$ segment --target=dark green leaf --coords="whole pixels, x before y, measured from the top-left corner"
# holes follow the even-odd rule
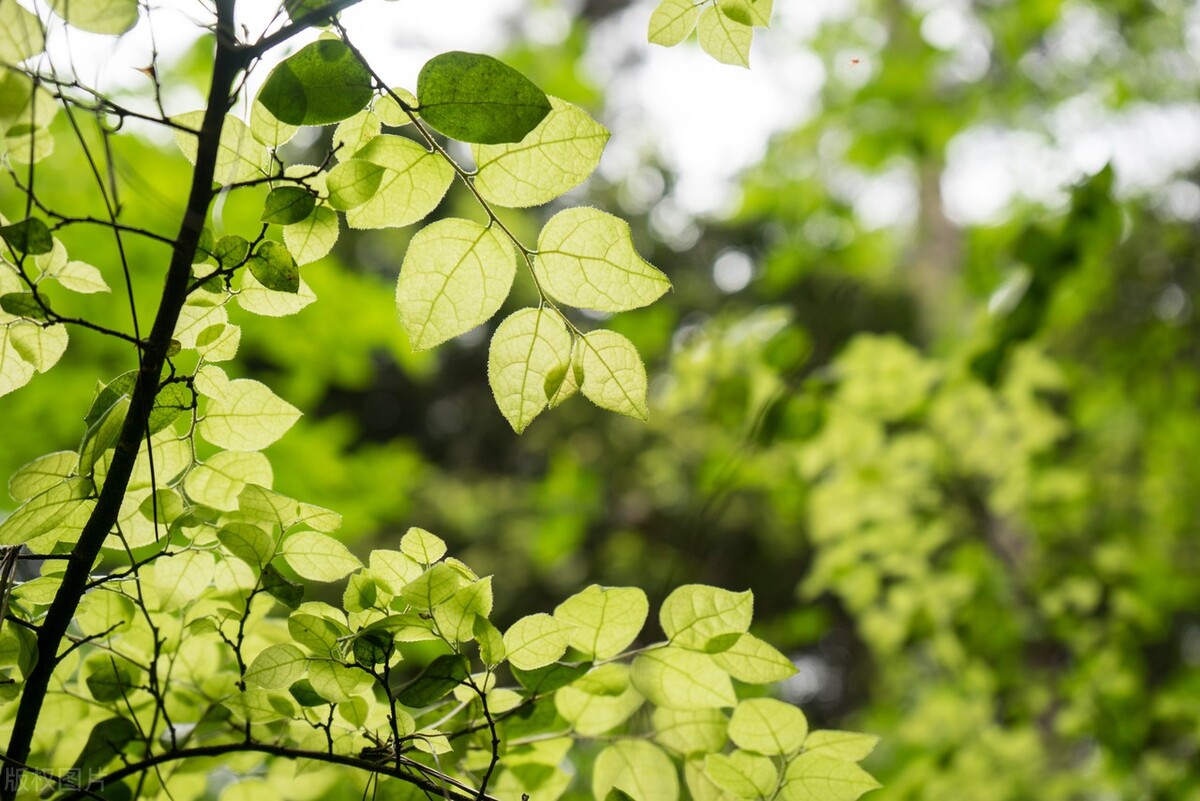
[[[460,655],[447,654],[438,657],[431,662],[418,678],[397,693],[397,699],[406,706],[417,708],[427,706],[439,700],[461,683],[469,674],[469,665],[467,660]]]
[[[34,320],[46,320],[47,316],[42,304],[47,308],[49,307],[48,299],[44,294],[40,295],[41,304],[32,292],[18,292],[0,296],[0,309],[10,314]]]
[[[373,83],[368,69],[345,43],[336,39],[322,39],[307,46],[278,65],[269,75],[258,96],[258,100],[280,121],[292,125],[323,125],[346,119],[366,107],[373,95]]]
[[[466,142],[488,144],[519,142],[544,119],[551,109],[550,102],[542,91],[518,71],[487,55],[453,51],[435,57],[425,64],[418,77],[419,109],[424,120],[446,136]]]
[[[387,662],[394,648],[392,638],[382,631],[377,630],[363,633],[353,641],[353,653],[357,663],[369,667]]]
[[[101,702],[109,702],[124,698],[133,688],[133,679],[129,669],[125,665],[116,663],[110,659],[105,659],[84,679],[94,699]]]
[[[97,771],[105,766],[120,754],[126,745],[130,743],[137,735],[137,728],[130,720],[120,717],[113,717],[98,723],[92,730],[84,746],[73,767],[83,773]]]
[[[273,241],[264,241],[249,261],[250,271],[256,280],[268,289],[295,294],[299,289],[299,273],[294,260],[284,245]]]
[[[212,255],[222,268],[229,269],[236,267],[245,261],[250,249],[250,244],[245,238],[235,235],[226,235],[217,241],[212,251]]]
[[[192,259],[193,264],[199,264],[212,255],[215,243],[214,235],[210,229],[206,227],[201,231],[196,250]]]
[[[592,666],[591,662],[586,662],[576,665],[572,665],[561,663],[555,663],[532,670],[523,670],[515,667],[511,668],[514,678],[533,694],[544,694],[549,693],[568,685],[588,672]]]
[[[315,691],[308,679],[301,679],[290,686],[289,691],[292,696],[301,706],[310,707],[325,705],[331,703]]]
[[[274,189],[269,193],[265,201],[263,214],[260,218],[262,222],[283,225],[288,225],[302,221],[310,215],[315,207],[315,198],[311,193],[300,187],[287,186]]]
[[[271,565],[267,565],[263,570],[261,578],[263,587],[265,591],[285,606],[295,610],[303,600],[304,591],[303,586],[290,581]]]
[[[194,399],[192,391],[184,382],[168,383],[161,388],[150,413],[148,425],[151,434],[155,434],[169,426],[183,412],[191,409]],[[136,381],[138,370],[131,370],[112,379],[99,393],[85,416],[85,423],[88,429],[92,428],[115,402],[123,396],[132,394]]]
[[[29,218],[0,228],[0,236],[15,251],[29,255],[39,255],[49,253],[53,247],[53,239],[48,228],[41,220],[34,218]]]

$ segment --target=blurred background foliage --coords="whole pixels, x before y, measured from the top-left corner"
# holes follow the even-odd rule
[[[544,609],[587,582],[642,585],[657,601],[681,582],[754,589],[760,633],[793,656],[801,672],[782,689],[820,726],[870,730],[884,739],[867,766],[885,783],[879,800],[1200,799],[1200,372],[1196,370],[1200,154],[1171,160],[1168,130],[1133,144],[1143,161],[1120,158],[1121,120],[1197,135],[1200,7],[1180,0],[861,0],[838,3],[802,36],[784,25],[775,42],[816,53],[824,69],[818,103],[798,126],[774,135],[759,162],[730,186],[726,213],[680,219],[676,174],[652,151],[627,169],[606,171],[562,203],[592,203],[630,218],[641,252],[671,277],[676,290],[652,308],[611,320],[646,355],[652,378],[650,424],[633,423],[572,400],[516,438],[494,407],[486,382],[487,330],[475,331],[431,353],[412,353],[394,316],[394,279],[411,230],[344,233],[332,256],[304,270],[320,302],[282,321],[244,315],[240,370],[264,380],[307,415],[272,452],[278,490],[343,512],[346,538],[364,552],[418,524],[442,535],[477,572],[502,574],[498,620]],[[0,402],[0,476],[46,451],[76,446],[94,384],[130,368],[129,354],[75,331],[62,366]],[[643,25],[651,7],[614,0],[568,4],[570,24],[541,44],[515,35],[505,58],[553,94],[586,105],[603,120],[614,100],[587,67],[599,31],[618,24]],[[127,220],[170,234],[177,222],[188,166],[169,142],[113,137]],[[84,214],[95,205],[78,178],[84,167],[68,145],[38,169],[43,201]],[[129,238],[143,328],[151,314],[166,249]],[[111,237],[78,225],[62,233],[69,249],[95,264],[115,264]],[[72,312],[127,327],[130,313],[118,293],[72,299]],[[258,216],[263,192],[239,190],[216,213],[232,233]],[[201,86],[208,65],[202,44],[168,78]],[[285,151],[294,162],[319,161],[329,142],[310,139]],[[455,189],[438,213],[473,215],[468,197]],[[541,220],[513,212],[512,226],[531,241]],[[18,217],[22,200],[6,183],[0,211]],[[71,138],[60,114],[59,143]]]

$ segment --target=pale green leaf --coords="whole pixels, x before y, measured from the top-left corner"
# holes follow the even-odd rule
[[[326,582],[339,580],[363,565],[341,542],[322,532],[302,531],[293,534],[284,540],[280,553],[290,567],[299,575],[310,580]]]
[[[261,568],[273,558],[276,545],[275,538],[258,526],[247,523],[229,522],[222,526],[217,535],[218,540],[228,552],[249,565]]]
[[[329,194],[329,203],[334,209],[345,210],[354,209],[370,200],[379,190],[385,171],[383,167],[363,159],[347,158],[327,172],[326,183]]]
[[[686,39],[695,28],[699,14],[698,6],[691,0],[662,0],[651,15],[648,27],[648,42],[668,47],[677,45]]]
[[[337,213],[329,208],[318,206],[309,217],[302,221],[285,227],[283,231],[283,240],[298,265],[305,265],[324,257],[331,251],[339,236],[339,221]]]
[[[769,757],[736,750],[729,754],[710,754],[705,757],[703,769],[713,783],[722,789],[740,798],[749,799],[770,798],[778,785],[779,776],[778,769]]]
[[[465,583],[464,576],[445,563],[436,563],[405,586],[400,593],[400,597],[413,607],[427,612],[450,600]]]
[[[560,604],[554,611],[555,618],[574,627],[569,644],[589,657],[600,660],[611,658],[621,653],[636,637],[640,632],[648,614],[648,601],[644,592],[637,588],[602,588],[598,585],[592,585]]]
[[[728,721],[724,714],[717,708],[675,709],[660,707],[655,709],[652,720],[655,731],[655,739],[661,744],[685,756],[702,753],[720,752],[726,744]]]
[[[270,487],[273,480],[273,473],[270,462],[263,454],[253,451],[221,451],[191,470],[184,481],[184,488],[193,501],[219,510],[230,511],[238,508],[238,497],[249,483]]]
[[[773,10],[773,0],[717,0],[718,8],[728,17],[738,23],[755,27],[768,27]]]
[[[7,327],[11,345],[22,358],[39,372],[45,372],[55,365],[66,351],[68,344],[68,335],[64,325],[43,326],[28,322],[14,322]]]
[[[746,632],[751,622],[753,610],[753,595],[749,590],[738,593],[710,586],[693,584],[678,587],[663,601],[659,617],[663,630],[672,644],[695,650],[703,650],[728,637],[727,648],[738,640],[737,636]]]
[[[176,610],[201,599],[205,591],[211,584],[214,576],[215,562],[212,552],[190,549],[155,561],[153,565],[153,579],[152,584],[158,595],[159,608],[163,610]]]
[[[645,367],[634,345],[625,337],[612,331],[598,330],[587,333],[578,345],[583,376],[580,389],[583,395],[599,407],[642,420],[647,418],[646,396],[648,384]]]
[[[381,133],[381,119],[370,109],[365,109],[339,123],[334,131],[332,144],[337,153],[339,160],[345,160],[353,157],[356,152]]]
[[[3,325],[4,318],[9,316],[0,311],[0,397],[24,386],[36,373],[34,366],[25,360],[16,349],[9,333],[10,326]]]
[[[293,645],[285,643],[270,646],[260,653],[246,669],[245,680],[249,683],[265,689],[278,689],[287,687],[304,676],[307,658],[301,650]]]
[[[579,392],[583,377],[582,354],[582,344],[573,341],[570,362],[567,369],[561,371],[561,379],[558,372],[553,373],[547,377],[546,384],[547,394],[549,398],[549,408],[555,408]]]
[[[632,663],[631,676],[634,686],[656,706],[681,709],[733,707],[737,702],[731,680],[713,661],[710,655],[667,645],[639,655]]]
[[[198,347],[199,338],[201,334],[217,325],[225,325],[228,321],[228,314],[224,306],[216,306],[198,305],[189,303],[184,305],[180,311],[172,338],[180,343],[182,349],[194,349]]]
[[[444,556],[447,550],[445,542],[440,538],[425,529],[417,527],[410,527],[401,539],[400,548],[401,552],[422,565],[431,565]]]
[[[730,647],[713,655],[717,664],[734,678],[744,682],[762,684],[778,681],[788,678],[797,672],[793,662],[772,646],[749,633],[743,635]]]
[[[277,119],[263,104],[260,100],[256,99],[252,104],[250,118],[250,128],[252,136],[260,143],[271,148],[277,148],[291,140],[299,130],[300,126],[287,124]]]
[[[371,571],[390,594],[398,595],[406,585],[421,575],[423,571],[421,565],[405,554],[391,550],[374,550],[370,553],[368,565]]]
[[[694,758],[686,760],[684,764],[684,773],[686,785],[692,801],[737,801],[738,796],[726,791],[714,783],[708,776],[704,769],[704,759],[702,755]]]
[[[571,336],[558,315],[546,309],[521,309],[508,317],[495,329],[489,349],[488,366],[489,383],[498,407],[516,433],[522,432],[537,415],[547,407],[547,383],[553,375],[562,375],[569,367],[572,344]]]
[[[652,743],[638,740],[620,740],[605,748],[596,759],[593,770],[592,788],[595,799],[606,799],[612,789],[616,789],[627,794],[634,801],[677,801],[679,790],[676,768],[666,753]]]
[[[449,642],[464,642],[473,639],[474,625],[477,615],[485,618],[491,611],[493,603],[491,580],[489,576],[457,589],[451,598],[433,609],[434,619],[442,636]]]
[[[235,719],[254,724],[265,724],[280,720],[293,719],[297,714],[297,710],[294,702],[290,696],[280,691],[265,690],[257,688],[250,688],[225,699],[222,703],[233,713]]]
[[[109,448],[114,448],[120,436],[130,405],[130,395],[124,394],[116,398],[104,411],[100,417],[87,431],[80,450],[80,473],[85,476],[92,476],[94,466]]]
[[[338,613],[330,607],[326,610],[322,604],[307,603],[302,605],[288,617],[288,630],[293,640],[319,656],[327,657],[338,648],[339,640],[351,636],[351,630],[335,618]]]
[[[209,401],[203,418],[199,424],[199,433],[210,443],[229,450],[252,451],[267,447],[281,437],[301,416],[299,410],[274,394],[266,385],[252,379],[235,379],[221,385],[215,385],[205,392]]]
[[[226,115],[220,139],[213,181],[223,185],[265,177],[270,163],[266,148],[255,139],[246,123],[232,115]],[[176,142],[187,159],[194,165],[197,151],[197,135],[176,129]],[[174,117],[173,122],[197,132],[203,124],[204,111],[198,110]]]
[[[554,299],[575,307],[612,312],[633,309],[648,305],[663,295],[671,286],[666,276],[643,259],[635,250],[629,226],[624,220],[590,207],[578,207],[564,210],[553,216],[543,228],[539,237],[534,270],[541,288]]]
[[[0,5],[0,64],[15,65],[27,58],[43,51],[45,44],[43,29],[37,16],[23,8],[14,0],[4,0]]]
[[[396,301],[401,321],[414,348],[420,350],[430,348],[479,326],[496,313],[509,293],[516,271],[516,254],[510,242],[497,226],[484,226],[468,220],[452,218],[437,221],[420,230],[410,242],[402,264],[396,290]]]
[[[849,762],[857,762],[867,757],[874,749],[880,740],[878,736],[859,733],[834,730],[818,730],[810,733],[804,743],[805,752],[818,753],[822,756]]]
[[[120,35],[134,27],[138,20],[138,0],[51,0],[51,6],[56,13],[72,26],[88,32],[109,35]]]
[[[236,298],[238,303],[244,310],[261,316],[276,317],[288,316],[297,313],[315,301],[316,297],[309,285],[300,277],[297,292],[287,292],[271,290],[261,284],[249,270],[239,271],[241,281]]]
[[[609,663],[597,667],[571,684],[557,690],[554,695],[554,704],[560,715],[571,724],[576,733],[584,737],[599,736],[624,723],[643,705],[645,699],[630,682],[628,666],[618,663]]]
[[[366,160],[385,169],[377,190],[369,201],[345,213],[347,222],[352,228],[369,229],[406,226],[416,222],[428,215],[441,201],[454,177],[454,170],[441,156],[428,150],[406,137],[385,134],[374,138],[356,154],[356,158]]]
[[[374,104],[374,110],[382,122],[389,127],[400,127],[411,123],[412,119],[396,98],[404,102],[415,117],[420,115],[415,110],[418,104],[416,96],[406,89],[399,87],[393,87]]]
[[[70,530],[77,524],[81,524],[90,513],[95,502],[89,498],[93,491],[92,483],[86,479],[76,477],[57,483],[31,498],[0,523],[0,545],[28,545],[33,551],[46,551],[48,545],[78,533],[78,529]]]
[[[486,200],[501,206],[528,207],[547,203],[583,182],[596,169],[610,135],[607,129],[598,123],[579,107],[551,97],[551,112],[519,143],[492,145],[472,145],[472,152],[477,168],[475,186]]]
[[[327,533],[337,530],[341,524],[341,515],[326,508],[296,500],[255,484],[247,484],[240,494],[238,500],[238,509],[256,519],[280,524],[281,530],[287,530],[298,524],[302,524],[317,531]]]
[[[372,681],[370,675],[362,671],[329,660],[313,659],[308,666],[308,678],[314,690],[324,698],[335,703],[342,703],[350,700],[355,694],[368,688]]]
[[[837,759],[816,752],[802,754],[788,764],[785,773],[785,783],[779,796],[785,801],[854,801],[867,792],[880,787],[879,783],[855,763]]]
[[[537,613],[519,619],[504,633],[503,638],[509,662],[516,667],[525,670],[531,670],[549,665],[563,656],[569,643],[573,627],[559,621],[546,613]]]
[[[74,260],[66,262],[56,269],[46,272],[47,277],[53,278],[64,287],[73,291],[85,294],[107,292],[111,291],[99,269],[83,261]]]
[[[697,25],[698,39],[703,50],[720,62],[736,66],[749,67],[749,57],[753,30],[752,26],[734,20],[713,5],[701,12]]]
[[[786,755],[799,750],[808,734],[808,724],[803,712],[796,706],[771,698],[755,698],[741,701],[732,714],[728,731],[729,737],[741,748],[769,755]]]
[[[9,478],[8,491],[15,502],[22,503],[60,483],[77,472],[78,464],[78,453],[74,451],[57,451],[40,457],[22,467]]]
[[[479,647],[479,657],[484,664],[490,667],[494,667],[504,660],[506,656],[502,633],[486,618],[476,616],[473,625],[473,633]]]

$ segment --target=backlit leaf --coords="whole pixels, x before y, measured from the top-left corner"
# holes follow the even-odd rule
[[[306,219],[283,228],[283,240],[298,265],[308,264],[326,256],[336,243],[340,233],[338,215],[331,208],[317,207]]]
[[[410,527],[401,539],[400,548],[401,552],[422,565],[431,565],[443,557],[447,550],[445,543],[441,538],[422,528],[416,527]]]
[[[665,752],[652,743],[638,740],[619,740],[603,750],[596,759],[593,771],[592,787],[594,798],[607,799],[611,790],[619,790],[635,801],[676,801],[680,792],[675,766]]]
[[[367,229],[407,226],[424,218],[440,203],[454,177],[454,170],[441,156],[430,151],[408,138],[385,134],[374,138],[356,154],[356,158],[378,165],[384,169],[378,188],[369,200],[345,213],[347,222],[352,228]]]
[[[741,798],[749,799],[768,798],[774,793],[778,782],[778,769],[769,757],[743,751],[735,751],[729,754],[715,753],[706,755],[704,762],[704,771],[716,786]]]
[[[548,310],[528,308],[517,311],[505,319],[494,332],[489,349],[488,378],[498,408],[517,434],[522,432],[536,416],[547,407],[546,385],[551,375],[566,373],[571,356],[572,338],[558,315]]]
[[[18,503],[24,502],[55,485],[62,483],[65,479],[77,472],[78,464],[78,453],[74,451],[58,451],[43,456],[25,465],[12,475],[8,483],[9,495]]]
[[[569,644],[589,657],[599,660],[611,658],[621,653],[640,633],[648,613],[648,601],[644,592],[637,588],[602,588],[598,585],[592,585],[560,604],[554,611],[555,618],[574,627]]]
[[[577,346],[581,355],[579,361],[583,368],[582,394],[599,407],[642,420],[647,419],[646,396],[648,384],[644,365],[634,345],[622,335],[606,330],[598,330],[587,333]]]
[[[260,90],[257,100],[282,122],[292,125],[322,125],[346,119],[367,106],[374,93],[372,80],[369,70],[345,43],[337,39],[325,38],[309,44],[274,68]]]
[[[768,643],[748,633],[738,638],[731,647],[713,654],[715,662],[738,681],[762,684],[783,680],[797,673],[793,662]]]
[[[710,586],[693,584],[678,587],[663,601],[659,617],[663,629],[672,644],[695,650],[704,650],[715,639],[733,634],[744,634],[751,623],[753,608],[753,594],[749,591],[738,593]]]
[[[618,663],[609,663],[595,668],[589,673],[557,691],[554,696],[554,703],[559,712],[572,726],[579,735],[586,737],[602,735],[628,720],[643,704],[645,699],[630,682],[628,666]]]
[[[526,670],[530,670],[545,666],[557,660],[564,654],[569,643],[573,627],[557,620],[548,614],[537,613],[522,618],[514,623],[504,634],[503,638],[508,660],[514,666]]]
[[[773,8],[773,0],[718,0],[717,5],[721,12],[734,21],[742,24],[757,27],[765,27],[769,26]]]
[[[695,29],[700,8],[691,0],[662,0],[651,15],[648,28],[648,39],[651,43],[669,47],[679,44]]]
[[[715,708],[685,709],[675,709],[660,707],[655,709],[652,720],[655,731],[655,739],[661,744],[685,756],[702,753],[720,752],[726,744],[728,721],[724,713]]]
[[[635,687],[657,706],[680,709],[733,707],[737,702],[730,677],[714,663],[709,655],[671,646],[651,650],[636,657],[631,666],[631,677]]]
[[[714,6],[710,6],[700,13],[697,25],[698,39],[702,48],[717,61],[736,66],[749,67],[749,56],[753,30],[751,25],[736,21]]]
[[[51,8],[71,26],[93,33],[112,35],[122,34],[134,27],[138,19],[138,0],[51,0]]]
[[[785,755],[799,750],[808,734],[808,724],[803,712],[796,706],[772,698],[755,698],[741,701],[731,717],[728,733],[730,738],[741,748],[769,755]]]
[[[307,658],[299,648],[288,643],[271,645],[260,653],[246,669],[245,678],[247,682],[266,689],[276,689],[286,687],[301,679],[304,675]]]
[[[284,225],[289,225],[306,219],[312,212],[315,206],[315,199],[311,193],[305,189],[297,186],[281,186],[270,191],[264,202],[264,209],[260,218],[262,222]]]
[[[299,575],[310,580],[327,582],[339,580],[363,565],[341,542],[326,534],[309,531],[302,531],[291,535],[283,542],[280,553],[289,566]]]
[[[551,106],[545,94],[518,71],[487,55],[455,51],[436,56],[423,66],[418,77],[417,95],[423,120],[441,133],[464,142],[492,144],[521,141],[549,113]]]
[[[38,17],[21,6],[14,0],[6,0],[0,3],[0,64],[15,65],[30,56],[42,52],[45,42],[43,29]]]
[[[248,262],[248,268],[258,282],[268,290],[294,294],[298,292],[300,284],[299,274],[295,263],[284,244],[268,240],[262,242]]]
[[[204,417],[199,424],[199,433],[210,443],[231,450],[250,451],[264,449],[284,434],[300,417],[299,410],[276,396],[266,385],[252,379],[237,379],[210,386],[205,393],[209,400]]]
[[[818,730],[810,733],[804,743],[805,752],[850,762],[857,762],[867,757],[879,742],[879,738],[874,735],[834,730]]]
[[[788,764],[785,773],[785,782],[779,796],[786,801],[854,801],[867,792],[880,786],[876,780],[854,763],[837,759],[816,752],[802,754]]]

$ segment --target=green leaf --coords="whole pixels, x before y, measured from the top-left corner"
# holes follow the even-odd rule
[[[510,291],[516,271],[516,253],[511,244],[497,226],[484,226],[471,221],[453,218],[436,221],[419,231],[410,242],[402,264],[396,291],[396,301],[401,320],[415,350],[430,348],[468,331],[485,322],[498,311]]]
[[[697,26],[699,42],[703,50],[719,62],[736,66],[749,67],[749,56],[753,30],[751,26],[734,20],[713,5],[701,12]]]
[[[437,563],[431,567],[403,588],[399,595],[404,601],[417,609],[428,612],[451,599],[465,581],[464,577],[446,563]]]
[[[105,703],[127,698],[136,689],[131,671],[127,665],[116,661],[112,657],[105,655],[87,674],[85,682],[94,700]]]
[[[655,739],[661,744],[685,756],[696,754],[720,752],[727,742],[728,719],[720,710],[715,708],[685,709],[675,709],[660,707],[655,709],[652,720],[655,731]]]
[[[378,188],[369,200],[346,213],[346,221],[352,228],[369,229],[406,226],[423,219],[439,205],[454,177],[454,170],[445,159],[408,138],[394,135],[380,135],[372,140],[356,154],[356,158],[378,165],[384,169]]]
[[[288,225],[304,220],[313,212],[316,202],[314,196],[306,189],[295,186],[283,186],[271,190],[265,199],[263,212],[259,220],[265,223]]]
[[[508,660],[513,666],[526,670],[530,670],[545,666],[559,659],[565,652],[570,640],[573,627],[559,621],[545,613],[538,613],[519,619],[503,635]]]
[[[880,787],[879,783],[856,764],[817,753],[804,753],[789,763],[785,772],[785,781],[779,797],[785,801],[854,801],[867,792]]]
[[[159,608],[163,610],[177,610],[196,602],[204,596],[206,590],[212,583],[215,571],[215,560],[212,552],[189,549],[165,558],[158,559],[153,564],[153,584],[158,596]]]
[[[710,655],[671,646],[667,646],[649,651],[636,657],[631,668],[631,678],[635,687],[657,706],[679,709],[734,707],[737,701],[730,678],[713,661]]]
[[[361,562],[339,541],[328,535],[319,532],[301,531],[291,535],[283,542],[280,553],[290,567],[299,575],[310,580],[326,582],[335,581],[362,567]]]
[[[107,292],[111,291],[99,269],[83,261],[71,260],[52,270],[45,271],[47,276],[55,280],[65,288],[84,294]]]
[[[341,524],[341,516],[335,512],[315,505],[301,502],[254,484],[247,484],[239,495],[238,504],[241,511],[254,519],[270,523],[278,523],[282,530],[287,530],[298,524],[302,524],[317,531],[329,533],[338,529]]]
[[[45,45],[43,28],[37,16],[23,8],[14,0],[6,0],[0,3],[0,64],[15,65],[27,58],[42,52]]]
[[[720,11],[732,20],[743,25],[758,27],[769,27],[773,6],[773,0],[718,0],[717,4]]]
[[[367,631],[354,638],[352,645],[352,650],[355,662],[368,668],[385,663],[390,659],[394,651],[394,644],[392,639],[385,631]],[[357,574],[350,579],[352,584],[363,574]]]
[[[253,451],[267,447],[284,434],[301,416],[299,410],[276,396],[266,385],[252,379],[218,380],[204,382],[202,392],[209,400],[203,419],[199,422],[199,433],[208,442],[228,450]]]
[[[571,358],[572,339],[558,314],[546,309],[527,308],[517,311],[505,319],[496,329],[489,346],[488,369],[489,384],[498,407],[515,432],[521,433],[537,415],[548,406],[546,387],[552,376],[565,373]]]
[[[300,285],[299,275],[295,262],[284,245],[274,241],[263,241],[247,264],[255,279],[267,289],[279,292],[298,293]]]
[[[512,672],[515,679],[532,694],[541,695],[552,693],[572,683],[588,672],[592,668],[592,663],[568,664],[558,662],[531,670],[524,670],[518,667],[512,667]]]
[[[283,231],[284,242],[298,265],[304,265],[325,257],[337,242],[340,233],[338,215],[330,208],[318,207],[303,221],[285,227]]]
[[[744,799],[770,798],[776,790],[779,777],[777,768],[769,757],[742,751],[735,751],[727,755],[718,753],[707,755],[704,760],[704,771],[712,782],[722,789]]]
[[[610,135],[608,130],[594,120],[579,107],[554,98],[549,98],[552,109],[542,122],[518,143],[495,145],[473,145],[471,149],[477,169],[473,183],[484,199],[498,205],[512,207],[531,207],[549,202],[583,182],[596,169]]]
[[[606,330],[598,330],[587,333],[578,345],[583,373],[583,379],[580,389],[583,395],[599,407],[642,420],[647,419],[646,396],[648,384],[644,365],[634,345],[622,335]]]
[[[479,655],[482,662],[489,667],[494,667],[504,660],[506,656],[502,634],[486,617],[476,616],[472,625],[472,632],[479,648]]]
[[[753,594],[749,591],[738,593],[710,586],[693,584],[678,587],[663,601],[659,617],[663,630],[672,644],[694,650],[705,650],[713,641],[731,634],[744,634],[749,627],[753,612]]]
[[[295,718],[297,711],[289,695],[274,691],[251,688],[225,699],[223,703],[233,714],[237,720],[257,725]]]
[[[36,296],[31,292],[6,293],[0,297],[0,310],[15,316],[33,320],[44,321],[48,319],[46,310],[49,306],[49,299],[44,292]]]
[[[385,173],[382,166],[363,159],[349,158],[334,166],[326,175],[326,183],[329,193],[329,203],[334,209],[347,210],[355,208],[367,202],[377,193]]]
[[[114,448],[120,436],[130,405],[130,397],[124,394],[116,399],[95,424],[88,428],[80,449],[80,475],[91,477],[97,462],[107,450]]]
[[[231,522],[224,525],[217,533],[218,540],[229,553],[250,565],[261,569],[274,557],[275,545],[274,538],[262,529],[252,524]]]
[[[371,572],[386,590],[393,595],[398,595],[408,583],[420,576],[423,571],[421,565],[405,554],[390,550],[374,550],[370,553],[368,565]]]
[[[445,654],[434,659],[417,678],[397,693],[396,697],[403,705],[415,708],[425,707],[441,699],[464,681],[470,674],[469,664],[465,657],[455,654]]]
[[[669,47],[677,45],[686,39],[696,26],[700,8],[691,0],[662,0],[651,15],[648,28],[648,39],[651,43]]]
[[[753,635],[747,633],[742,635],[727,649],[713,654],[715,662],[737,680],[750,683],[763,684],[779,681],[788,678],[797,672],[793,662],[773,647]]]
[[[620,740],[605,748],[597,757],[593,769],[592,788],[595,799],[607,799],[611,790],[618,790],[626,794],[634,801],[674,801],[678,798],[679,790],[676,768],[666,753],[652,743],[636,740]]]
[[[440,538],[425,529],[418,527],[410,527],[401,539],[400,548],[401,552],[421,565],[431,565],[443,557],[447,550],[445,542]]]
[[[279,121],[292,125],[324,125],[348,118],[367,106],[374,94],[373,83],[369,70],[345,43],[337,39],[321,39],[306,46],[274,68],[256,97]]]
[[[236,235],[226,235],[217,240],[212,250],[212,256],[223,269],[233,269],[245,263],[250,253],[251,243],[243,237]]]
[[[56,365],[65,352],[69,341],[64,325],[44,326],[28,322],[18,322],[7,325],[7,331],[11,347],[28,363],[41,373]]]
[[[312,659],[308,665],[308,678],[315,692],[334,703],[343,703],[351,700],[356,694],[368,688],[372,682],[371,676],[361,670],[328,660]]]
[[[78,472],[78,453],[74,451],[57,451],[40,457],[22,467],[9,478],[8,491],[15,502],[22,503],[58,484]]]
[[[267,288],[260,283],[251,271],[241,273],[241,282],[236,296],[238,304],[246,311],[259,315],[271,317],[280,317],[294,314],[302,310],[316,300],[316,296],[301,277],[296,292],[277,291]]]
[[[810,733],[804,743],[805,752],[848,762],[857,762],[867,757],[874,749],[879,741],[879,737],[861,733],[832,730],[818,730]]]
[[[311,682],[307,679],[302,679],[289,687],[289,692],[299,705],[306,707],[313,707],[331,704],[329,700],[323,697],[313,689]]]
[[[238,508],[238,497],[248,484],[268,486],[272,483],[273,473],[269,460],[263,454],[253,451],[223,451],[215,454],[204,462],[197,465],[188,473],[184,481],[184,487],[192,501],[224,511],[232,511]]]
[[[294,641],[307,648],[317,655],[323,657],[329,657],[338,647],[338,641],[351,635],[350,630],[340,621],[333,619],[332,614],[323,614],[320,604],[306,604],[288,617],[288,631]]]
[[[299,606],[303,599],[304,588],[300,585],[287,579],[272,565],[268,565],[262,570],[261,580],[263,588],[266,592],[288,608],[294,609]]]
[[[132,29],[138,22],[138,0],[51,0],[51,6],[55,12],[73,27],[93,33],[109,35],[120,35]]]
[[[270,163],[267,149],[255,139],[246,123],[236,116],[226,114],[219,143],[214,180],[218,184],[224,185],[265,177]],[[197,135],[186,131],[176,130],[176,142],[187,159],[194,165],[197,153]],[[198,110],[174,117],[172,121],[192,131],[198,131],[203,124],[204,110]]]
[[[436,56],[423,66],[418,77],[417,94],[422,120],[448,137],[471,143],[494,144],[520,141],[541,122],[551,110],[550,102],[543,92],[518,71],[487,55],[453,51]]]
[[[276,689],[290,686],[304,676],[307,658],[301,650],[292,644],[284,643],[270,646],[264,650],[254,659],[246,670],[245,677],[247,682],[266,689]]]
[[[334,132],[332,144],[340,159],[344,160],[349,158],[372,139],[380,134],[382,125],[378,116],[370,109],[365,109],[360,112],[338,124]]]
[[[123,752],[124,748],[138,736],[138,730],[134,723],[123,717],[112,717],[100,722],[93,727],[83,747],[72,768],[80,774],[87,775],[97,773],[109,763]]]
[[[449,600],[433,609],[433,615],[439,631],[448,642],[464,642],[473,639],[475,619],[484,618],[492,611],[493,599],[490,575],[458,589]]]
[[[570,722],[576,733],[584,737],[599,736],[624,723],[643,705],[645,699],[630,682],[628,666],[616,663],[609,663],[597,667],[586,675],[557,690],[554,697],[556,707],[563,718]]]
[[[790,754],[799,750],[808,734],[808,724],[803,712],[794,705],[770,698],[754,698],[740,702],[732,715],[728,731],[729,737],[741,748],[769,755],[781,755]]]
[[[608,659],[621,653],[640,633],[648,613],[648,601],[644,592],[637,588],[603,588],[593,584],[560,604],[554,611],[554,618],[575,627],[571,635],[570,645],[589,657],[599,660]]]
[[[564,210],[553,216],[542,229],[538,242],[538,254],[534,264],[534,271],[542,288],[554,299],[575,307],[612,312],[644,307],[662,296],[671,286],[666,276],[639,256],[634,247],[629,226],[624,220],[590,207],[578,207]]]

